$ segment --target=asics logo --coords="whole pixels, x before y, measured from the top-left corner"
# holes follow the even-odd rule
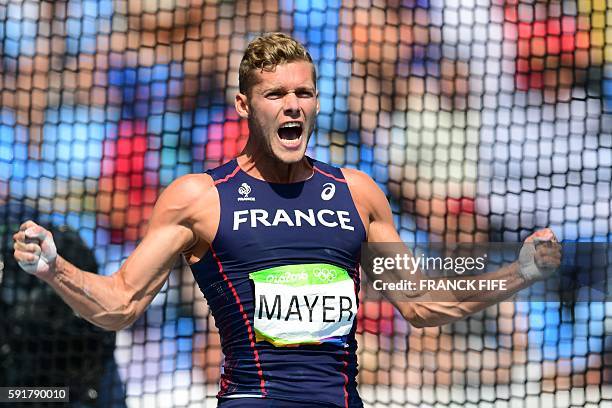
[[[335,185],[332,183],[327,183],[322,186],[324,187],[321,193],[321,199],[325,201],[327,201],[334,197],[335,191]]]

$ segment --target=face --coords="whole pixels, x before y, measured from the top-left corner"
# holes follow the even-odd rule
[[[241,117],[248,119],[250,136],[270,157],[285,164],[291,164],[296,163],[303,159],[310,136],[314,128],[316,117],[319,111],[318,96],[313,76],[312,64],[304,61],[278,65],[273,71],[260,71],[256,73],[259,81],[251,88],[249,96],[238,94],[236,98],[236,108]]]

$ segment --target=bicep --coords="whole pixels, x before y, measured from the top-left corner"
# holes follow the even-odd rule
[[[369,221],[368,242],[380,242],[399,243],[401,240],[394,224],[392,212],[387,198],[377,185],[372,181],[368,189],[368,194],[363,196],[368,200],[369,216]]]
[[[189,242],[179,228],[172,226],[165,226],[160,228],[150,229],[141,242],[127,259],[116,274],[117,284],[121,285],[130,295],[131,301],[145,299],[151,300],[161,288],[168,277],[170,270],[178,259],[184,244]]]
[[[117,272],[113,276],[116,285],[124,290],[129,297],[128,301],[136,305],[138,313],[142,312],[162,287],[169,275],[170,271],[177,261],[181,253],[191,246],[196,238],[189,219],[191,208],[189,199],[176,188],[171,186],[160,197],[154,208],[147,231],[143,239]]]
[[[411,250],[401,240],[393,220],[393,214],[387,198],[372,180],[372,185],[364,196],[368,200],[369,218],[368,245],[370,254],[368,259],[372,261],[374,257],[384,258],[391,258],[395,259],[397,255],[413,257]],[[417,305],[416,300],[424,294],[419,291],[396,291],[382,290],[382,295],[410,322],[417,323]],[[415,271],[400,270],[396,269],[386,270],[381,274],[374,274],[372,265],[362,265],[371,286],[377,280],[387,283],[399,283],[405,280],[417,281],[421,279],[422,273],[418,267]]]

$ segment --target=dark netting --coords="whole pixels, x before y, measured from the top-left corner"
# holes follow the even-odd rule
[[[157,195],[173,180],[186,173],[201,172],[233,157],[243,147],[249,131],[233,108],[240,59],[248,41],[264,31],[287,31],[305,44],[316,62],[321,110],[308,152],[317,159],[362,170],[374,178],[388,196],[401,237],[407,242],[444,241],[519,241],[538,228],[550,226],[563,241],[610,241],[612,237],[612,9],[609,1],[472,0],[338,1],[71,0],[45,1],[7,0],[0,2],[0,234],[5,268],[1,285],[0,385],[49,385],[70,380],[71,397],[86,406],[214,406],[223,358],[215,325],[188,269],[179,261],[169,281],[143,317],[129,329],[109,335],[78,319],[45,287],[18,270],[11,259],[10,236],[21,221],[31,217],[54,228],[70,248],[84,246],[74,254],[104,275],[114,272],[143,235]],[[612,309],[606,302],[549,302],[503,303],[460,322],[439,328],[413,329],[387,302],[363,300],[358,323],[360,390],[367,407],[432,406],[604,406],[612,403],[610,341]]]

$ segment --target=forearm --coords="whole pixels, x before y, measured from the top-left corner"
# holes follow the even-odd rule
[[[361,203],[360,213],[366,213],[364,218],[369,246],[361,260],[367,275],[370,279],[373,290],[381,292],[401,311],[403,316],[417,327],[436,326],[452,322],[509,298],[533,282],[545,279],[557,269],[561,262],[561,248],[550,228],[537,231],[528,237],[520,251],[518,261],[501,268],[495,272],[478,277],[458,278],[465,280],[474,280],[478,286],[453,290],[434,291],[428,287],[420,287],[419,281],[425,280],[417,262],[412,263],[412,267],[401,267],[396,265],[408,265],[408,259],[415,260],[411,251],[402,241],[394,225],[392,212],[385,195],[376,185],[372,179],[361,173],[351,170],[343,169],[349,187],[356,203]],[[505,288],[479,285],[484,280],[491,281],[496,280],[504,282]]]
[[[498,271],[475,277],[461,277],[456,279],[473,281],[476,288],[480,287],[479,281],[505,281],[505,290],[459,290],[430,292],[416,297],[412,297],[400,303],[400,311],[415,327],[438,326],[450,323],[482,310],[492,305],[508,299],[530,284],[520,276],[518,261],[498,269]]]
[[[94,324],[108,330],[118,330],[132,323],[138,316],[138,301],[130,295],[130,291],[117,273],[111,276],[103,276],[83,271],[58,256],[55,263],[55,267],[48,275],[39,277],[51,286],[62,299],[79,315]]]

